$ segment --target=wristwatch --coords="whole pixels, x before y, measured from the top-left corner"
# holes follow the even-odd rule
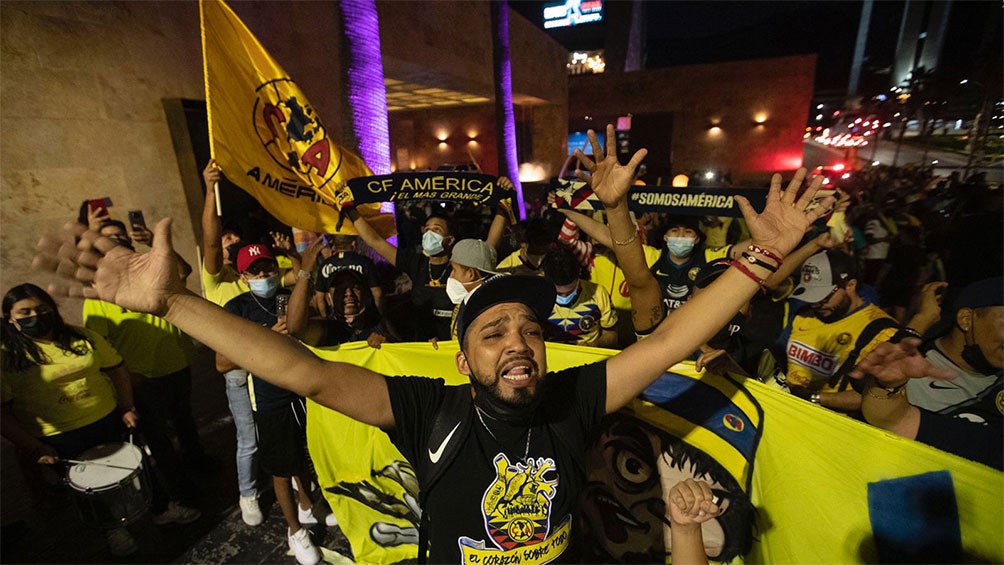
[[[809,399],[813,404],[819,405],[821,404],[820,399],[820,394],[818,393],[812,393]]]
[[[300,269],[297,274],[297,278],[298,280],[307,279],[305,280],[311,281],[312,279],[312,275],[309,271],[302,269]]]

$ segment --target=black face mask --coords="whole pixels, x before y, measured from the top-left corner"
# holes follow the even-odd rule
[[[471,376],[470,380],[475,391],[474,404],[484,412],[489,415],[500,420],[512,423],[530,423],[543,395],[543,391],[538,387],[537,394],[533,397],[522,398],[515,402],[502,399],[490,388],[479,382],[475,377]]]
[[[975,336],[973,339],[973,343],[969,343],[970,339],[970,334],[966,331],[964,338],[966,343],[962,349],[961,354],[962,359],[971,367],[979,373],[986,375],[992,375],[1000,370],[995,368],[987,359],[980,348],[975,342]]]
[[[21,332],[26,336],[33,339],[37,339],[49,336],[56,326],[56,319],[57,315],[53,312],[47,312],[42,314],[18,319],[17,322]]]
[[[231,245],[226,248],[227,257],[231,263],[236,263],[237,256],[239,251],[243,245],[243,243],[239,242]]]

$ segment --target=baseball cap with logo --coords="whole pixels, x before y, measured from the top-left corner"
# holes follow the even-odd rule
[[[274,258],[266,246],[258,244],[253,244],[242,247],[238,252],[236,264],[239,273],[245,273],[254,262],[264,259],[274,260]]]
[[[451,261],[463,266],[477,269],[485,273],[492,274],[497,274],[495,270],[497,263],[496,254],[493,248],[484,241],[479,239],[465,239],[456,243],[452,249],[450,259]]]
[[[816,254],[807,259],[802,266],[799,283],[792,293],[792,297],[811,304],[819,302],[827,298],[836,286],[842,286],[850,280],[858,278],[858,273],[855,258],[840,251],[828,250]]]

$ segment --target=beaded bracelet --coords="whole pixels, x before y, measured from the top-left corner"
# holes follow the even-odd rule
[[[745,265],[738,261],[733,260],[731,263],[731,266],[736,268],[742,273],[754,281],[763,289],[766,285],[766,281],[760,278],[750,270]]]
[[[742,257],[751,264],[759,266],[768,270],[772,273],[776,273],[778,268],[766,262],[756,258],[756,257],[748,252],[744,251],[741,254]]]
[[[747,248],[747,250],[754,253],[758,253],[766,257],[775,261],[779,266],[783,264],[783,259],[775,253],[771,251],[751,243]]]

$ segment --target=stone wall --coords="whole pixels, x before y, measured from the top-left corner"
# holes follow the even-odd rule
[[[175,217],[174,241],[180,253],[192,264],[196,264],[195,238],[162,101],[165,97],[203,99],[198,7],[196,3],[62,2],[3,2],[0,69],[3,76],[0,118],[3,127],[0,147],[0,191],[2,195],[0,245],[0,290],[25,282],[44,284],[46,276],[29,271],[35,243],[42,231],[55,230],[76,216],[82,200],[107,196],[113,198],[113,217],[124,221],[128,209],[142,209],[149,224],[166,215]]]

